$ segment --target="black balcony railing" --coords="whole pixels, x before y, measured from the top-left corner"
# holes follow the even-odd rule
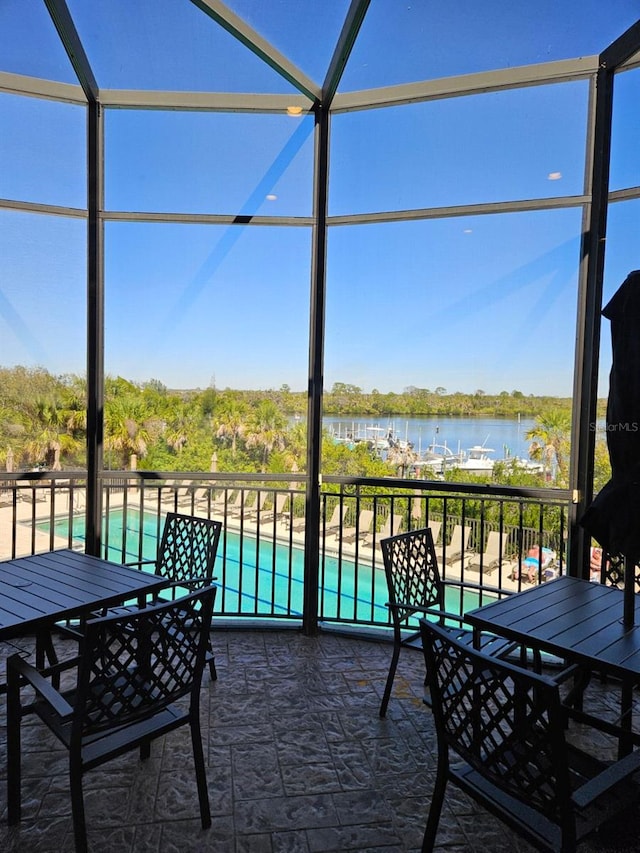
[[[321,497],[318,621],[372,628],[388,627],[387,594],[379,541],[389,534],[431,525],[442,571],[448,590],[447,609],[460,612],[498,595],[509,593],[565,572],[569,494],[555,490],[540,493],[503,488],[427,482],[331,478],[325,480]],[[304,477],[215,474],[152,474],[148,472],[105,472],[103,480],[102,554],[121,563],[153,557],[167,510],[218,518],[225,522],[216,569],[220,591],[215,602],[219,620],[303,620],[304,544],[307,527]],[[85,523],[85,480],[82,472],[30,472],[26,474],[0,475],[0,558],[4,559],[64,547],[84,549]]]

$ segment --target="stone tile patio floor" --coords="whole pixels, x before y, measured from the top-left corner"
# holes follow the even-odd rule
[[[213,823],[205,832],[200,826],[188,728],[184,728],[153,744],[150,761],[140,762],[136,751],[85,775],[85,796],[90,848],[97,853],[131,853],[211,851],[217,853],[322,853],[350,851],[389,853],[419,850],[435,774],[435,737],[430,712],[422,703],[423,660],[420,654],[407,649],[401,657],[387,719],[379,719],[378,708],[390,657],[390,644],[325,633],[310,639],[292,631],[217,631],[214,635],[219,680],[211,683],[206,673],[202,691],[203,735]],[[23,819],[18,829],[6,825],[5,696],[0,697],[2,730],[0,745],[0,849],[6,853],[65,853],[73,850],[66,753],[39,722],[28,717],[23,724]],[[528,853],[533,849],[454,788],[448,788],[436,849],[453,853]],[[587,840],[580,849],[587,852],[640,850],[640,817],[630,813],[611,828]],[[590,702],[607,715],[615,705],[617,693],[612,685],[597,684],[589,690]],[[591,747],[601,753],[607,745],[595,736]]]

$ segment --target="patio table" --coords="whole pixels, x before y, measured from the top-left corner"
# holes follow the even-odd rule
[[[167,579],[93,556],[67,549],[63,549],[0,562],[0,642],[32,634],[36,635],[50,659],[54,653],[50,638],[50,630],[56,622],[74,618],[82,618],[105,607],[110,607],[135,598],[142,604],[148,594],[155,594],[167,584]],[[6,684],[0,684],[0,693],[6,689]]]
[[[632,733],[632,692],[640,677],[640,606],[637,595],[635,603],[636,615],[635,624],[629,627],[624,624],[624,594],[622,590],[581,579],[563,576],[530,589],[487,604],[466,614],[467,621],[478,631],[489,631],[516,641],[528,647],[552,654],[582,666],[588,670],[619,678],[622,684],[620,725],[608,727],[618,735],[620,754],[630,751],[633,743],[640,743],[640,734]],[[606,730],[606,725],[583,713],[585,720]]]

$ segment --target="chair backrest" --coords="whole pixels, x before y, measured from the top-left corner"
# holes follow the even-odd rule
[[[504,556],[507,539],[509,534],[506,532],[490,531],[487,538],[487,542],[484,554],[489,557],[497,559]]]
[[[348,509],[348,504],[343,502],[335,505],[331,516],[327,523],[327,528],[336,527],[344,524],[344,520]]]
[[[156,573],[174,583],[193,578],[201,579],[203,583],[210,583],[213,576],[215,559],[223,522],[170,512],[166,516],[163,533],[157,554]]]
[[[428,527],[384,539],[380,542],[384,565],[390,603],[396,605],[404,603],[408,605],[407,609],[392,607],[391,614],[401,622],[406,622],[413,612],[410,606],[415,605],[444,609],[444,588],[439,571],[431,531]]]
[[[558,684],[550,679],[486,655],[458,641],[442,627],[423,619],[420,626],[440,757],[448,762],[449,750],[457,755],[492,785],[556,823],[561,823],[571,808],[571,790],[568,752],[565,737],[565,717],[561,704]]]
[[[362,535],[366,533],[371,529],[374,519],[374,514],[373,510],[367,509],[363,509],[360,513],[358,523],[358,529],[360,534]]]
[[[275,495],[275,505],[274,510],[276,515],[280,515],[284,513],[286,504],[289,499],[289,494],[280,492]]]
[[[196,705],[205,661],[216,588],[208,585],[185,597],[88,621],[79,651],[81,660],[72,726],[73,738],[79,739],[98,732],[129,725],[149,718],[189,693]]]
[[[381,538],[392,537],[398,534],[403,520],[402,516],[398,514],[393,515],[389,514],[386,518],[378,533]]]
[[[431,531],[434,545],[437,543],[442,525],[441,521],[428,520],[428,526]]]
[[[471,527],[466,525],[464,527],[460,524],[455,524],[453,529],[448,547],[449,551],[453,553],[458,553],[466,551],[468,549],[471,532]]]

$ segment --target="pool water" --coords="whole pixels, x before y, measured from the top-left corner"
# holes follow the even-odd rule
[[[220,540],[214,573],[219,586],[215,610],[230,616],[237,614],[265,617],[282,616],[302,618],[303,604],[304,550],[275,542],[265,537],[260,539],[226,530]],[[321,558],[319,600],[321,619],[389,625],[389,613],[384,603],[389,599],[382,565],[376,569],[369,565],[350,561],[325,555]],[[104,520],[103,541],[107,558],[119,563],[154,559],[164,521],[156,515],[139,513],[128,509],[125,524],[122,510],[111,510]],[[85,539],[85,517],[74,517],[72,535],[74,542],[81,545]],[[459,612],[459,593],[450,588],[446,606],[449,612]],[[55,534],[67,539],[69,519],[65,517],[55,521]],[[464,593],[464,610],[476,607],[478,603],[477,595]],[[50,524],[46,522],[39,526],[48,531]]]

